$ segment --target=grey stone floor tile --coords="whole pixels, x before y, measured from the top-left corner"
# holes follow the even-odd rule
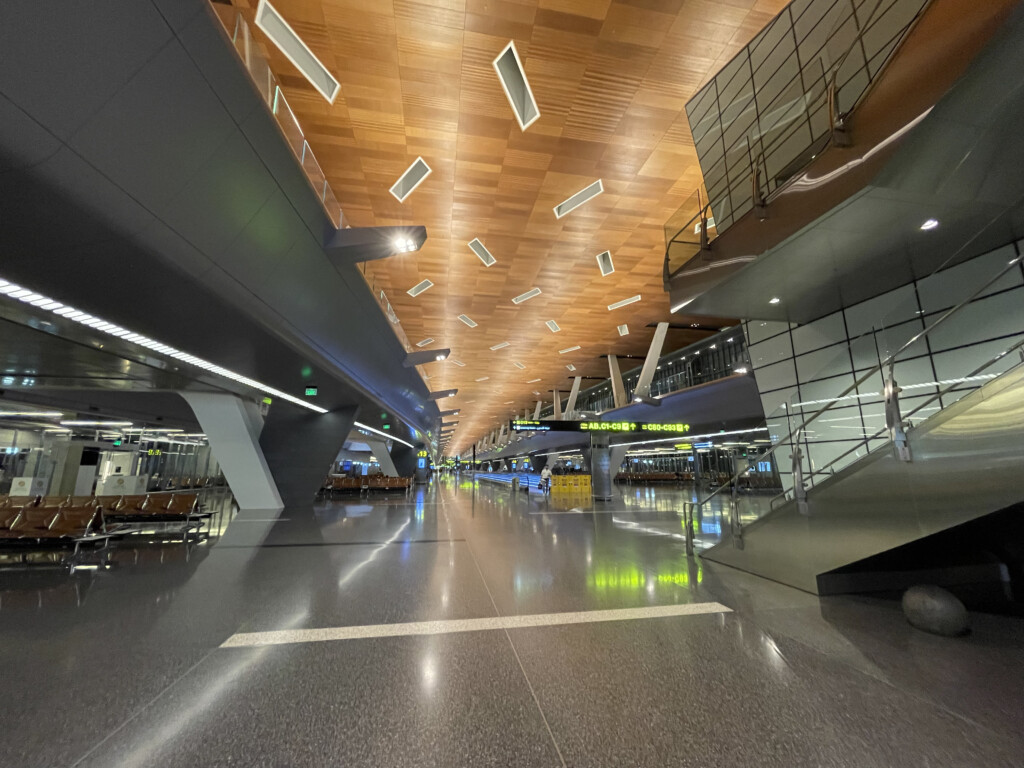
[[[391,766],[559,766],[559,759],[504,632],[482,632],[463,635],[322,643],[252,649],[221,649],[169,690],[154,705],[98,747],[82,763],[83,768],[219,766],[340,766],[384,768]]]

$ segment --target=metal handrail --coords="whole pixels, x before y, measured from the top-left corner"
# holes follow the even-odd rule
[[[908,413],[901,416],[905,421],[932,403],[951,392],[960,384],[979,374],[996,362],[1017,349],[1024,349],[1024,338],[1005,350],[995,357],[988,360],[985,363],[944,389],[934,394]],[[824,473],[844,458],[872,440],[882,437],[889,431],[887,427],[857,443],[854,447],[837,457],[820,469],[809,473],[809,477]],[[834,475],[835,471],[831,470],[829,474]]]
[[[828,105],[830,134],[834,136],[837,128],[842,128],[845,120],[853,110],[853,107],[845,113],[838,113],[839,104],[838,95],[838,75],[846,60],[855,48],[857,43],[861,42],[865,34],[871,27],[875,20],[875,15],[884,0],[878,0],[855,39],[841,57],[833,69],[828,86]],[[908,31],[917,21],[925,11],[930,2],[925,2],[911,20],[896,32],[890,40],[894,40],[904,37]],[[876,79],[871,79],[860,97],[861,101],[869,91]],[[894,48],[888,53],[888,57],[893,56],[898,48]],[[865,68],[869,62],[865,60]]]
[[[774,454],[782,446],[790,443],[792,438],[832,408],[844,397],[857,389],[877,372],[881,373],[887,365],[892,365],[898,356],[929,334],[983,293],[986,289],[999,280],[1013,268],[1017,268],[1021,260],[1020,256],[1013,259],[994,276],[969,296],[947,311],[932,324],[915,335],[884,360],[864,374],[810,417],[804,421],[795,429],[760,456],[761,460]],[[697,501],[701,505],[708,502],[726,488],[734,485],[748,469],[744,468],[733,475],[729,480],[706,497]],[[988,229],[988,224],[978,234]],[[1006,352],[1011,351],[1019,345],[1015,345]]]

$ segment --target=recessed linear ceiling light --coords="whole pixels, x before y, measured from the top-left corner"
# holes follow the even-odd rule
[[[540,378],[536,378],[525,382],[528,383],[535,383],[541,381],[541,379]]]
[[[425,279],[406,292],[411,296],[415,297],[432,287],[434,284],[429,279]]]
[[[562,218],[573,210],[587,202],[603,192],[603,185],[602,180],[598,180],[573,195],[558,205],[553,208],[555,214],[558,219]]]
[[[559,349],[559,354],[564,354],[575,351],[581,349],[581,345],[577,345],[560,350]]]
[[[490,347],[490,351],[494,351],[510,346],[510,342],[505,341],[500,343],[499,343]]]
[[[628,324],[624,324],[617,326],[619,336],[624,336],[629,334]]]
[[[486,376],[475,379],[476,382],[481,382],[489,380],[489,376]]]
[[[637,295],[608,305],[607,310],[612,311],[637,302],[641,300],[641,295]]]
[[[615,271],[610,251],[606,251],[597,255],[596,259],[600,269],[602,276],[607,276]]]
[[[469,327],[477,327],[478,324],[466,315],[465,314],[461,314],[456,318]]]
[[[538,396],[541,394],[539,391],[533,391],[533,393],[531,394]]]
[[[781,299],[778,297],[773,297],[769,300],[769,304],[775,305],[781,302]]]
[[[301,73],[328,102],[333,104],[341,85],[317,58],[275,8],[266,0],[260,0],[255,17],[255,23]]]
[[[466,364],[464,362],[457,360],[453,358],[449,358],[448,361],[449,362],[459,367],[465,367]]]
[[[416,346],[421,348],[430,344],[436,340],[432,337],[428,337],[416,343]]]
[[[520,127],[524,131],[535,121],[540,117],[540,112],[531,90],[514,43],[511,41],[493,61],[493,65],[503,89]]]
[[[0,417],[25,417],[48,418],[58,418],[63,416],[64,412],[52,411],[0,411]]]
[[[570,364],[566,366],[569,371],[575,371],[576,369],[576,367],[572,364]]]
[[[6,295],[42,309],[46,309],[57,315],[118,338],[125,342],[141,346],[258,390],[265,394],[274,396],[318,413],[328,413],[327,409],[312,404],[306,401],[182,351],[98,318],[24,288],[16,284],[0,278],[0,295]]]
[[[496,263],[496,259],[492,255],[478,238],[476,238],[468,243],[469,248],[474,252],[484,265],[485,267],[489,267]]]
[[[545,323],[551,332],[555,333],[560,332],[560,328],[556,321],[552,320],[549,320]]]
[[[927,219],[920,227],[920,229],[926,231],[934,229],[939,226],[939,221],[935,219]]]
[[[524,293],[512,299],[512,303],[517,304],[517,305],[541,294],[541,289],[535,287]]]
[[[429,176],[432,171],[421,156],[417,158],[390,189],[391,194],[400,202],[404,202],[407,197]]]
[[[522,363],[521,362],[513,361],[513,365],[517,368],[521,370],[524,370],[526,366]]]

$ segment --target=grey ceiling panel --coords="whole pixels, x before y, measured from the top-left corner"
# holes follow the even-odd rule
[[[280,130],[269,113],[261,110],[252,114],[239,126],[245,139],[250,142],[257,154],[263,159],[275,180],[308,227],[318,236],[322,236],[325,227],[329,224],[329,220],[299,164],[298,160],[285,141]]]
[[[169,26],[175,31],[180,33],[189,26],[189,22],[194,21],[197,16],[202,16],[208,5],[208,0],[150,0]]]
[[[243,122],[253,111],[266,109],[258,100],[254,100],[250,92],[255,91],[255,87],[241,60],[225,39],[226,35],[218,21],[211,22],[212,11],[207,0],[152,0],[163,5],[174,6],[179,4],[200,6],[200,12],[192,17],[189,22],[181,28],[179,35],[182,45],[194,61],[200,73],[207,81],[214,94],[237,123]]]
[[[41,162],[58,150],[61,145],[56,138],[5,97],[0,95],[0,169],[0,174],[10,169],[27,167]]]
[[[163,208],[162,219],[172,228],[183,235],[193,245],[206,253],[217,254],[226,251],[246,227],[252,222],[273,195],[280,195],[279,189],[268,176],[258,157],[246,142],[230,141],[204,165],[179,194]]]
[[[225,150],[228,142],[235,140],[235,125],[184,51],[178,45],[169,45],[161,50],[81,128],[68,144],[148,208],[157,209],[178,194],[193,177],[216,155]]]
[[[137,0],[108,0],[93,4],[41,3],[34,0],[4,0],[0,5],[0,47],[5,63],[0,69],[0,90],[57,136],[66,140],[103,105],[108,102],[171,37],[171,32],[163,18],[150,3]]]

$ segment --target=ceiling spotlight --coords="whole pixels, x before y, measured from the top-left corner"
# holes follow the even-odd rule
[[[776,304],[780,303],[781,299],[778,297],[773,297],[769,300],[769,304],[775,305]]]
[[[445,359],[445,355],[439,354],[435,356],[435,360],[438,361],[442,361]]]
[[[402,238],[396,238],[393,242],[393,246],[396,253],[403,253],[418,251],[418,246],[412,239]]]
[[[920,227],[920,229],[926,231],[934,229],[939,226],[938,220],[934,219],[927,219]]]

